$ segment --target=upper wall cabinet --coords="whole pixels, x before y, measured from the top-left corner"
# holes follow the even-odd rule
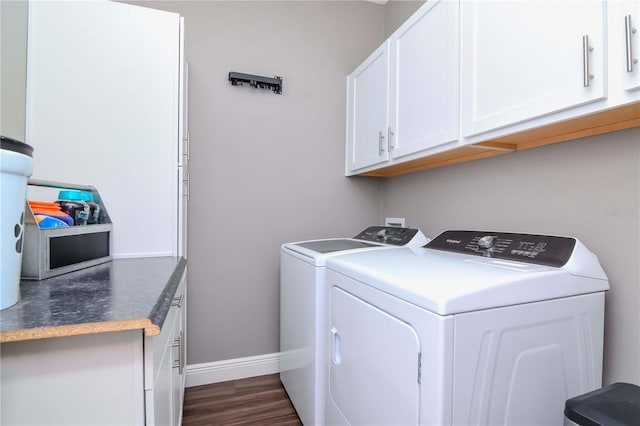
[[[348,96],[347,112],[348,116],[347,125],[347,146],[348,170],[356,170],[379,164],[387,161],[389,157],[385,139],[387,135],[390,76],[390,45],[387,41],[377,49],[347,78]]]
[[[468,1],[462,3],[462,135],[469,136],[601,99],[606,96],[605,67],[606,46],[604,42],[605,11],[603,3],[595,1],[514,2]]]
[[[552,2],[462,2],[463,39],[462,62],[462,132],[465,137],[601,99],[606,95],[604,56],[606,52],[604,32],[605,16],[602,2],[587,1],[583,2],[556,1]]]
[[[347,117],[347,175],[358,173],[404,160],[427,150],[458,139],[458,91],[459,15],[457,2],[441,1],[428,1],[362,64],[347,79],[348,94]]]
[[[569,140],[640,126],[640,14],[638,1],[563,1],[456,1],[426,2],[389,40],[390,57],[388,122],[371,123],[370,133],[377,137],[354,143],[353,129],[360,125],[352,107],[347,112],[347,175],[390,176],[467,161]],[[361,146],[373,150],[374,143],[381,156],[376,163],[356,163]],[[349,86],[349,104],[360,95]]]
[[[609,2],[586,1],[525,2],[461,2],[462,77],[461,82],[461,145],[498,141],[512,144],[513,149],[524,149],[638,125],[639,77],[638,67],[627,72],[628,55],[637,59],[638,37],[632,27],[638,23],[638,2]],[[627,49],[627,37],[631,45]]]

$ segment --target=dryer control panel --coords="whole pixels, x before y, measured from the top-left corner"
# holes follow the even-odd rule
[[[411,242],[414,237],[418,237],[425,238],[418,229],[411,228],[384,226],[370,226],[354,237],[354,239],[362,240],[400,246],[404,246]]]
[[[511,233],[487,231],[468,231],[450,230],[442,233],[425,246],[427,248],[501,259],[517,261],[556,267],[560,267],[566,264],[573,252],[576,242],[573,238],[543,235]]]

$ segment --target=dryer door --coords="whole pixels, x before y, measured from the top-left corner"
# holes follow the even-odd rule
[[[369,303],[337,287],[332,287],[331,292],[331,327],[329,389],[330,404],[343,416],[342,420],[351,425],[382,425],[419,424],[419,368],[420,346],[418,335],[412,326]]]

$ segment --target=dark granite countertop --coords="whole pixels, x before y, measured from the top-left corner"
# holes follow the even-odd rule
[[[22,281],[20,287],[20,298],[17,304],[0,311],[0,342],[7,342],[123,330],[142,329],[147,336],[159,334],[186,266],[186,259],[177,257],[116,259],[110,262],[40,281]]]

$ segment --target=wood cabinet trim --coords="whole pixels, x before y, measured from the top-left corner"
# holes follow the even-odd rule
[[[577,139],[631,128],[640,127],[640,102],[562,122],[505,136],[458,148],[378,169],[358,174],[360,176],[389,177],[490,157],[515,151],[519,151]]]

